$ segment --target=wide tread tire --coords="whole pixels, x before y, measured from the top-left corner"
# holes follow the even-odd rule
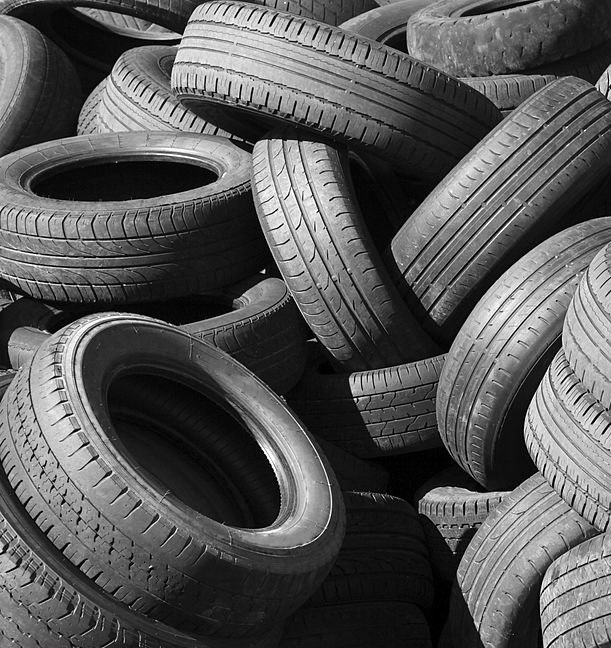
[[[611,241],[611,218],[600,218],[576,225],[548,239],[527,254],[502,275],[478,303],[460,330],[449,351],[440,378],[437,403],[437,421],[441,438],[452,458],[482,486],[489,490],[510,490],[535,471],[523,441],[523,428],[527,409],[538,386],[560,346],[564,319],[582,276],[599,250]]]
[[[573,212],[572,207],[611,171],[611,105],[588,82],[572,77],[565,77],[548,84],[520,105],[447,176],[411,216],[393,239],[392,252],[397,269],[397,282],[411,309],[434,337],[449,344],[481,296],[506,269],[544,239],[572,224],[588,218],[588,214]]]
[[[261,226],[277,265],[305,320],[320,342],[344,370],[362,370],[388,366],[434,354],[437,348],[423,332],[401,299],[384,266],[365,224],[348,172],[348,159],[346,153],[325,142],[308,140],[291,132],[281,131],[257,142],[253,152],[253,195]]]
[[[452,593],[450,617],[454,637],[459,637],[461,647],[490,646],[496,648],[537,648],[540,634],[539,591],[546,571],[553,561],[570,549],[596,535],[597,531],[564,502],[539,474],[535,474],[506,497],[486,519],[470,543],[459,566],[455,588]]]
[[[60,331],[41,346],[30,363],[21,368],[0,405],[0,437],[4,441],[0,459],[13,488],[30,515],[65,557],[96,581],[99,586],[138,608],[153,600],[159,607],[172,602],[176,609],[168,618],[190,614],[191,622],[203,634],[222,636],[253,636],[270,629],[300,606],[323,580],[339,552],[344,530],[344,508],[340,490],[322,455],[295,417],[264,384],[224,353],[164,323],[144,317],[106,314],[86,317]],[[275,520],[261,529],[230,527],[194,510],[125,458],[123,444],[115,445],[110,414],[102,396],[95,396],[107,374],[109,386],[120,367],[130,367],[136,361],[139,373],[169,379],[179,391],[186,384],[199,395],[221,403],[264,451],[280,487],[280,506]]]
[[[540,603],[544,648],[572,648],[577,645],[583,648],[609,648],[611,642],[611,535],[602,534],[575,547],[556,560],[547,571],[541,588]]]
[[[611,6],[595,0],[523,0],[517,3],[513,0],[439,0],[412,16],[407,27],[408,47],[413,56],[456,76],[483,76],[523,71],[582,52],[611,38]]]
[[[611,473],[611,448],[608,441],[608,430],[611,425],[611,414],[587,389],[572,370],[562,350],[560,350],[542,381],[528,410],[524,431],[527,447],[538,469],[566,502],[588,521],[603,532],[609,531],[611,516],[611,492],[608,485]]]
[[[185,133],[136,132],[73,137],[24,149],[4,157],[0,166],[0,273],[5,280],[35,298],[56,302],[95,303],[121,303],[153,301],[211,290],[246,278],[262,268],[268,254],[253,208],[249,177],[251,156],[225,138]],[[186,191],[142,199],[95,201],[56,200],[35,194],[29,187],[46,174],[84,160],[101,164],[118,162],[123,159],[180,161],[215,168],[220,177],[212,183]]]
[[[438,381],[445,359],[445,354],[411,363],[374,370],[341,374],[330,373],[324,369],[324,358],[313,357],[301,381],[287,396],[287,400],[312,433],[329,441],[360,457],[371,458],[421,451],[441,445],[436,419],[435,408]]]
[[[406,55],[343,30],[282,12],[256,7],[246,3],[216,1],[200,5],[192,16],[181,43],[172,73],[172,88],[182,102],[196,111],[199,103],[214,104],[237,109],[247,115],[256,112],[257,120],[249,120],[260,136],[269,129],[269,122],[290,123],[392,160],[398,168],[417,177],[439,179],[501,119],[498,110],[479,93]]]

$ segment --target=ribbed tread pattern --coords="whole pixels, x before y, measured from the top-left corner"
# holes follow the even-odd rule
[[[450,342],[482,294],[508,267],[545,238],[573,223],[586,219],[589,214],[573,213],[572,207],[607,175],[611,167],[611,105],[588,82],[572,77],[565,77],[548,84],[524,102],[464,159],[436,188],[412,215],[393,239],[392,252],[400,276],[397,281],[413,311],[437,337]]]
[[[537,467],[564,500],[592,524],[602,531],[608,531],[611,517],[611,493],[608,487],[610,476],[609,466],[611,451],[608,439],[611,422],[611,415],[585,387],[572,370],[562,350],[560,349],[529,406],[524,432],[527,447]]]
[[[282,131],[258,141],[253,153],[253,195],[262,228],[277,265],[304,318],[320,342],[344,369],[360,370],[393,365],[433,353],[437,349],[422,331],[400,298],[385,269],[366,227],[347,173],[347,157],[329,143],[313,141]]]
[[[563,348],[570,366],[584,386],[607,410],[611,410],[611,342],[609,332],[611,328],[611,300],[609,296],[608,287],[611,276],[611,246],[607,245],[595,257],[581,281],[567,313],[563,333]]]
[[[104,92],[105,86],[107,79],[103,79],[88,96],[82,106],[79,115],[77,126],[77,135],[91,135],[99,132],[98,127],[99,122],[98,115],[98,111],[101,98]]]
[[[455,461],[478,482],[488,490],[507,490],[516,486],[535,470],[523,442],[522,431],[527,408],[559,346],[565,316],[582,275],[599,250],[611,240],[611,218],[600,218],[571,227],[551,237],[532,250],[505,272],[481,299],[460,330],[449,351],[440,378],[437,417],[441,439]]]
[[[556,560],[547,571],[541,588],[540,603],[544,648],[572,648],[577,645],[583,648],[608,648],[611,644],[611,535],[602,534],[575,547]]]
[[[151,45],[131,49],[121,55],[115,64],[100,95],[98,113],[98,132],[118,132],[144,130],[173,130],[231,137],[230,133],[205,120],[180,104],[172,92],[170,85],[170,76],[177,49],[176,47]]]
[[[179,39],[180,35],[173,33],[166,29],[149,21],[129,15],[90,7],[75,7],[75,11],[101,23],[110,30],[132,38],[171,39]]]
[[[233,283],[258,271],[265,263],[268,253],[254,211],[250,188],[250,154],[238,148],[225,138],[183,133],[134,133],[87,135],[58,141],[19,151],[4,158],[0,174],[0,232],[0,273],[4,279],[33,297],[49,301],[111,303],[153,301],[191,294]],[[24,174],[35,168],[37,173],[55,168],[63,162],[94,158],[100,162],[109,162],[127,154],[145,161],[149,156],[169,160],[183,157],[218,168],[222,174],[218,180],[195,189],[142,200],[86,202],[57,200],[41,197],[20,186]]]
[[[310,431],[361,457],[374,457],[412,452],[439,446],[441,442],[436,424],[435,407],[438,381],[445,358],[441,355],[411,363],[362,372],[332,374],[321,370],[321,363],[314,358],[296,388],[287,394],[288,403],[298,414]]]
[[[513,75],[500,75],[477,77],[462,77],[462,81],[483,94],[490,99],[499,110],[510,111],[514,109],[538,90],[557,78],[553,75],[515,74]]]
[[[584,520],[564,502],[539,474],[535,474],[506,497],[486,519],[470,543],[459,566],[456,586],[452,594],[450,617],[454,637],[460,637],[462,645],[474,646],[479,645],[507,648],[517,646],[537,648],[540,632],[539,593],[545,572],[554,560],[573,547],[597,534],[596,530]]]
[[[415,57],[457,76],[480,76],[518,72],[582,52],[611,38],[611,7],[596,0],[544,0],[510,3],[492,5],[484,0],[469,3],[464,0],[440,0],[411,17],[407,27],[407,39],[409,50]]]
[[[500,120],[500,113],[487,99],[467,86],[397,51],[340,29],[285,13],[257,7],[247,3],[217,1],[201,4],[193,14],[181,43],[172,73],[172,86],[180,100],[191,106],[200,102],[236,108],[278,121],[291,123],[365,149],[394,161],[400,168],[417,176],[440,178]],[[261,134],[269,128],[264,119],[260,125]]]
[[[476,532],[489,515],[508,493],[504,491],[486,492],[462,470],[457,467],[451,467],[436,475],[421,486],[414,495],[414,500],[421,518],[428,545],[431,564],[436,574],[448,582],[454,579],[460,561],[466,549]]]

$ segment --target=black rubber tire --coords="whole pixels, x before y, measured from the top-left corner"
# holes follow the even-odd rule
[[[429,630],[425,617],[417,606],[408,603],[383,601],[377,602],[342,604],[311,608],[301,608],[286,624],[279,648],[322,648],[329,645],[335,648],[372,648],[372,646],[383,646],[387,648],[432,648]]]
[[[397,51],[345,31],[286,13],[253,6],[248,3],[213,1],[199,6],[192,15],[180,45],[172,73],[172,86],[180,101],[197,112],[199,103],[219,105],[247,115],[257,114],[257,119],[242,118],[252,126],[244,135],[248,139],[253,130],[261,135],[269,130],[269,122],[289,123],[330,137],[393,161],[398,168],[417,177],[439,179],[500,120],[500,113],[487,99],[467,86]]]
[[[423,484],[416,492],[414,499],[427,540],[431,565],[436,576],[446,582],[453,582],[461,559],[476,532],[489,515],[508,493],[504,491],[484,492],[479,485],[458,467],[451,467],[439,473]]]
[[[231,137],[230,133],[207,121],[181,105],[172,92],[170,84],[171,70],[178,48],[169,46],[144,46],[128,50],[118,58],[105,84],[105,88],[100,95],[98,113],[98,132],[116,132],[146,130],[173,130]]]
[[[429,610],[433,604],[434,590],[433,580],[426,542],[420,521],[416,512],[410,504],[400,498],[378,493],[344,492],[344,500],[346,508],[346,534],[336,562],[321,586],[306,603],[304,607],[324,607],[343,603],[393,601],[402,601],[417,605],[424,610]]]
[[[32,296],[47,301],[106,304],[152,301],[203,292],[239,281],[263,268],[268,252],[255,215],[250,190],[250,155],[225,138],[186,133],[135,132],[74,137],[31,147],[3,157],[0,166],[0,273],[5,280]],[[169,175],[154,164],[181,162],[183,167],[172,167]],[[124,176],[118,167],[119,163],[131,165]],[[111,181],[103,182],[102,170],[107,170]],[[125,200],[139,191],[146,197]],[[164,185],[177,193],[162,194]],[[60,199],[37,195],[35,190]],[[75,175],[80,164],[84,170]]]
[[[607,410],[611,410],[611,347],[609,335],[611,324],[611,301],[609,297],[607,287],[611,273],[611,246],[606,245],[596,256],[590,265],[580,283],[567,313],[563,333],[563,348],[569,364],[582,384]]]
[[[0,624],[0,643],[24,648],[59,648],[69,646],[96,648],[103,645],[110,648],[193,648],[197,646],[209,648],[272,648],[277,645],[277,629],[272,632],[272,636],[241,640],[233,639],[229,641],[182,633],[173,628],[131,611],[82,575],[49,541],[28,515],[16,497],[3,472],[0,472],[0,533],[5,540],[0,549],[0,604],[2,608],[2,620]]]
[[[359,457],[370,458],[413,452],[440,446],[441,442],[436,424],[435,405],[438,379],[445,359],[443,355],[411,363],[376,370],[339,374],[330,372],[323,354],[314,352],[302,379],[294,389],[287,393],[287,400],[312,433],[327,440]]]
[[[276,278],[258,275],[215,292],[180,300],[171,300],[162,304],[151,304],[137,309],[126,307],[127,311],[154,317],[178,326],[191,335],[207,342],[231,355],[278,393],[284,393],[294,387],[303,375],[306,363],[306,342],[303,323],[283,281]],[[0,312],[0,361],[16,369],[27,362],[47,336],[82,315],[79,311],[59,311],[41,303],[24,298],[10,304]],[[228,312],[208,317],[206,311],[220,307]]]
[[[407,53],[406,29],[407,21],[413,13],[430,4],[430,0],[400,0],[400,1],[380,6],[354,17],[339,25],[342,29],[371,39],[398,50]]]
[[[407,25],[407,39],[409,51],[417,58],[456,76],[483,76],[523,71],[582,52],[611,38],[611,6],[596,0],[440,0],[415,14]]]
[[[465,77],[461,80],[486,96],[500,111],[512,111],[538,90],[558,78],[553,75],[537,75],[516,74],[512,75],[499,75],[483,77]]]
[[[547,571],[541,588],[540,605],[544,648],[571,648],[576,645],[585,648],[609,648],[611,644],[611,571],[609,564],[611,553],[611,535],[602,534],[575,547],[556,560]]]
[[[590,215],[573,212],[572,207],[611,171],[611,105],[588,82],[572,77],[563,77],[547,85],[524,102],[444,179],[407,221],[392,241],[392,252],[397,269],[397,282],[411,309],[434,337],[449,344],[481,296],[506,269],[541,241],[571,224],[587,219]]]
[[[37,351],[31,363],[21,368],[0,406],[5,443],[1,461],[16,494],[32,518],[62,552],[102,587],[127,600],[130,586],[174,605],[181,615],[190,613],[199,631],[215,636],[252,636],[269,629],[295,610],[320,585],[338,554],[344,531],[344,508],[340,490],[322,454],[293,415],[268,388],[229,356],[169,325],[144,317],[105,314],[83,318],[50,338]],[[102,396],[131,368],[142,376],[162,378],[175,389],[201,395],[219,404],[262,449],[278,482],[281,495],[276,520],[260,529],[229,527],[191,508],[133,460],[111,418],[109,401]],[[112,573],[117,571],[130,580],[121,587],[113,587]],[[143,606],[146,595],[139,593],[135,603]],[[184,429],[184,443],[190,441]]]
[[[611,241],[611,217],[587,221],[556,234],[532,250],[505,272],[481,299],[460,330],[447,356],[439,381],[437,405],[437,421],[441,438],[452,458],[481,485],[489,490],[511,490],[536,470],[523,442],[524,421],[527,409],[538,386],[560,346],[564,319],[581,277],[599,250]]]
[[[337,478],[343,492],[352,491],[367,491],[385,493],[389,487],[390,476],[387,470],[382,466],[373,462],[361,459],[355,456],[322,438],[318,438],[317,441],[322,449]]]
[[[528,410],[524,432],[527,447],[538,469],[563,498],[583,517],[603,532],[610,528],[611,512],[611,492],[608,487],[610,475],[609,465],[611,452],[606,437],[607,430],[611,424],[611,415],[586,388],[572,370],[562,350],[560,350],[542,381]]]
[[[63,53],[34,27],[18,19],[0,15],[0,63],[2,70],[0,81],[0,155],[45,141],[72,135],[75,130],[80,106],[82,101],[80,85],[74,68]]]
[[[309,140],[291,130],[281,130],[258,141],[253,151],[252,187],[255,205],[263,231],[275,261],[307,324],[340,367],[345,370],[362,370],[383,367],[435,354],[437,348],[422,331],[401,299],[384,266],[365,224],[348,170],[348,158],[345,151],[323,141]]]
[[[164,41],[180,39],[180,35],[149,21],[138,18],[128,15],[90,7],[75,7],[74,11],[84,15],[103,24],[106,29],[115,33],[133,38],[139,38],[148,41],[158,41],[158,44],[164,44]]]
[[[460,637],[460,646],[493,646],[497,648],[538,648],[541,630],[539,614],[539,593],[545,572],[554,560],[573,547],[596,535],[597,531],[565,503],[539,474],[535,474],[508,495],[487,518],[475,535],[468,547],[459,566],[455,588],[452,593],[450,617],[454,637]]]
[[[106,83],[106,77],[93,90],[87,97],[81,108],[78,119],[77,127],[76,131],[77,135],[92,135],[99,132],[98,110],[100,102]]]

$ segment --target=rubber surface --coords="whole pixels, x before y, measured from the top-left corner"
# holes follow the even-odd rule
[[[78,119],[76,135],[90,135],[99,133],[98,110],[102,94],[103,94],[106,82],[104,78],[93,90],[87,97],[81,108]]]
[[[182,40],[172,73],[172,87],[181,102],[196,111],[199,104],[215,104],[241,111],[252,128],[243,136],[265,133],[273,122],[290,123],[384,157],[406,172],[418,177],[439,179],[501,119],[498,111],[487,99],[467,86],[401,53],[348,32],[286,13],[255,7],[251,4],[219,1],[201,4],[192,15]]]

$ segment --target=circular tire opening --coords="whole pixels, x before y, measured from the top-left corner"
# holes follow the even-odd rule
[[[280,494],[277,480],[270,463],[258,444],[236,419],[207,397],[185,385],[165,377],[135,374],[117,378],[109,387],[107,403],[114,430],[130,463],[144,473],[160,492],[173,495],[192,509],[218,522],[235,527],[254,529],[267,527],[277,518],[280,508]]]
[[[151,160],[127,160],[107,161],[80,166],[66,165],[35,179],[30,185],[29,189],[38,196],[52,199],[72,201],[121,201],[139,199],[149,199],[196,189],[210,184],[218,180],[218,174],[208,169],[197,165],[174,161]]]

